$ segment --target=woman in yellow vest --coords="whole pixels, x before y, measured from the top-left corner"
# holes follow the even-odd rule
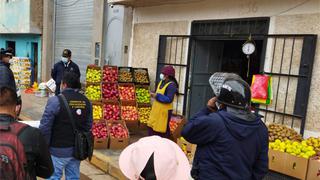
[[[160,137],[168,138],[170,137],[170,133],[169,122],[171,118],[172,114],[173,106],[173,101],[175,96],[178,92],[178,83],[175,77],[175,69],[171,66],[167,66],[163,68],[162,68],[160,76],[160,81],[157,87],[156,93],[151,93],[151,97],[155,99],[153,103],[151,112],[150,117],[148,123],[149,130],[149,134],[150,136],[155,135],[162,136]]]

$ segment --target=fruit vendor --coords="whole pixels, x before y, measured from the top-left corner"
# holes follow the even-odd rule
[[[78,65],[71,60],[71,58],[72,52],[68,49],[64,49],[61,57],[61,61],[60,61],[55,64],[53,69],[51,73],[51,77],[55,80],[56,84],[56,90],[55,94],[57,95],[60,94],[60,87],[62,78],[65,71],[75,73],[79,79],[81,75],[80,72]]]
[[[267,128],[259,116],[254,114],[249,110],[251,105],[251,97],[250,86],[237,75],[228,73],[216,73],[210,79],[210,84],[214,91],[215,97],[209,100],[207,106],[190,119],[182,131],[182,136],[191,143],[198,144],[191,173],[194,179],[206,180],[211,179],[248,179],[261,180],[268,173],[268,132]]]
[[[156,93],[151,93],[151,98],[152,96],[155,100],[153,103],[148,124],[149,130],[149,135],[157,135],[165,138],[169,138],[170,137],[170,133],[169,122],[171,118],[172,115],[173,105],[174,96],[178,93],[178,83],[175,77],[175,69],[171,66],[167,66],[162,68],[160,76],[160,81],[157,87]]]

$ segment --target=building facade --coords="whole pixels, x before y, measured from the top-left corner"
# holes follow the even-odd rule
[[[185,108],[187,114],[194,111],[210,97],[210,88],[201,85],[207,82],[209,74],[218,71],[232,71],[232,69],[244,70],[240,73],[244,74],[248,71],[246,57],[242,55],[241,48],[251,33],[256,42],[257,54],[255,58],[260,62],[255,65],[252,61],[249,67],[251,75],[255,73],[273,72],[273,104],[268,107],[268,115],[265,119],[267,123],[277,122],[291,126],[304,131],[305,136],[316,134],[320,132],[319,110],[320,104],[317,100],[320,94],[319,88],[320,48],[319,44],[320,24],[320,2],[316,0],[305,1],[293,0],[278,1],[272,0],[245,0],[241,1],[233,0],[222,1],[218,0],[189,0],[185,1],[177,0],[166,1],[154,0],[147,1],[109,0],[108,2],[115,5],[119,4],[133,7],[132,36],[129,57],[129,65],[149,68],[152,83],[156,81],[157,71],[162,64],[175,64],[182,77],[180,84],[184,87],[180,93],[187,94],[187,99],[179,98],[177,108],[181,114]],[[304,68],[308,69],[308,75],[303,74]],[[261,115],[266,116],[265,111],[259,111]],[[309,85],[301,83],[310,80]],[[193,99],[201,103],[197,106]],[[306,49],[314,50],[307,53]],[[246,63],[234,62],[240,60]],[[305,54],[311,54],[310,58]],[[180,63],[175,59],[181,59]],[[236,64],[232,68],[230,64]],[[258,107],[265,110],[266,107]],[[307,41],[309,37],[313,40]],[[215,59],[222,59],[220,62]],[[304,114],[301,109],[305,110]]]
[[[37,82],[41,77],[41,64],[42,60],[41,55],[42,44],[41,42],[42,28],[43,2],[36,0],[9,0],[5,1],[0,1],[0,48],[6,48],[11,47],[14,51],[14,55],[20,57],[27,57],[31,60],[32,66],[32,74],[31,78],[32,82]]]

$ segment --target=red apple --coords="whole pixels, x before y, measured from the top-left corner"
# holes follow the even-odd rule
[[[112,124],[110,128],[110,136],[116,138],[127,138],[128,136],[128,132],[126,128],[121,124]]]
[[[120,109],[119,105],[107,104],[104,105],[104,111],[103,109],[104,115],[104,119],[107,120],[120,120]]]
[[[96,122],[98,123],[93,123],[92,132],[92,133],[94,137],[94,138],[103,139],[107,138],[108,136],[107,127],[105,123],[103,122]]]
[[[121,101],[122,100],[135,100],[135,93],[134,86],[119,86],[119,92]]]
[[[104,99],[109,100],[115,100],[119,98],[119,94],[117,84],[115,83],[103,83],[102,86],[102,94]]]
[[[116,67],[106,67],[108,66],[104,67],[103,72],[103,81],[106,82],[117,82],[118,80],[118,71]]]

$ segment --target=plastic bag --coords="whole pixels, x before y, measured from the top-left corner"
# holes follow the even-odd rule
[[[253,75],[251,90],[252,95],[251,100],[254,103],[264,104],[268,105],[271,104],[272,100],[272,77],[267,75]]]

